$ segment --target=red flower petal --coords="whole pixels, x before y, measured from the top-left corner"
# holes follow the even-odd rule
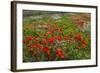
[[[47,41],[48,40],[44,39],[39,43],[44,44],[48,43],[47,42]]]
[[[38,38],[40,37],[36,36],[34,38],[36,41],[40,39]]]
[[[80,41],[81,41],[83,37],[81,37],[83,36],[79,33],[75,35],[75,40]]]
[[[43,51],[48,55],[50,55],[50,51],[48,47],[44,47],[46,48],[43,48]]]
[[[28,36],[26,39],[29,41],[33,39],[33,37],[32,36]]]
[[[42,49],[42,45],[40,44],[35,44],[36,49],[37,48]]]
[[[56,50],[56,56],[57,56],[63,59],[64,57],[64,52],[59,48],[57,49]]]
[[[53,38],[49,38],[48,41],[52,43],[55,41],[55,37],[51,37]]]
[[[57,38],[60,42],[62,40],[62,36],[58,36]]]

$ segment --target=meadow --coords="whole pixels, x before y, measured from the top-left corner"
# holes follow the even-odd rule
[[[65,12],[61,12],[43,11],[38,11],[24,10],[23,13],[23,62],[33,62],[48,61],[52,61],[75,60],[81,60],[90,59],[91,57],[91,14],[87,13],[83,13]]]

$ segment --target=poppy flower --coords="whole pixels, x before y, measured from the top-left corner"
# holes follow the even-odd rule
[[[81,44],[77,46],[78,49],[85,48],[86,48],[86,45],[82,44]]]
[[[55,37],[51,37],[53,38],[49,38],[48,40],[51,44],[52,43],[55,41]]]
[[[87,42],[86,40],[82,40],[82,44],[85,44],[86,46]]]
[[[29,41],[33,39],[33,37],[32,36],[28,36],[26,39]]]
[[[62,40],[62,36],[58,36],[57,38],[60,42]]]
[[[43,51],[48,55],[50,55],[50,51],[48,47],[44,47],[46,48],[43,48]]]
[[[64,57],[64,52],[59,48],[57,48],[56,51],[56,56],[61,58],[62,60]]]
[[[80,43],[80,45],[78,45],[78,48],[86,48],[87,45],[87,41],[86,40],[82,40]]]
[[[44,39],[39,43],[44,44],[48,43],[47,42],[47,41],[48,40]]]
[[[34,38],[36,41],[40,39],[38,38],[40,37],[36,36]]]
[[[83,36],[79,33],[75,35],[75,40],[80,41],[81,41],[83,37],[81,37]]]
[[[36,48],[42,49],[42,45],[40,44],[34,44]]]

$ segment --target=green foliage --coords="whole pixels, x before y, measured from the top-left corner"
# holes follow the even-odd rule
[[[70,16],[64,16],[64,14],[61,18],[54,20],[56,19],[52,19],[48,16],[45,16],[41,19],[37,20],[39,19],[33,19],[35,20],[26,18],[25,17],[24,24],[38,23],[37,24],[41,25],[48,24],[48,20],[49,22],[49,24],[54,25],[56,23],[62,30],[64,32],[63,35],[61,34],[54,33],[54,35],[60,35],[64,36],[69,35],[75,36],[77,33],[81,33],[83,38],[84,39],[86,40],[88,44],[87,44],[86,48],[79,48],[78,50],[77,46],[78,44],[77,42],[71,43],[71,44],[67,42],[63,44],[65,46],[59,45],[59,47],[63,48],[63,49],[65,53],[64,53],[66,58],[64,59],[67,60],[75,60],[90,59],[91,57],[91,47],[90,49],[91,40],[88,40],[88,33],[90,36],[90,32],[80,30],[80,28],[78,28],[75,24],[69,17]],[[31,30],[33,29],[24,29],[23,32],[24,38],[27,36],[39,36],[43,38],[40,34],[42,31],[42,35],[43,34],[47,31],[39,29],[38,28],[36,29]],[[25,45],[23,45],[23,62],[33,62],[37,61],[37,60],[32,57],[27,50]],[[47,59],[46,55],[42,54],[44,55],[41,55],[41,51],[38,56],[38,61],[46,61],[45,59]],[[54,58],[56,53],[54,51],[55,49],[54,46],[52,51],[51,49],[52,55],[53,57],[54,55]],[[52,35],[48,35],[48,38],[52,37]],[[54,60],[60,60],[58,57]],[[75,41],[74,39],[73,41]]]

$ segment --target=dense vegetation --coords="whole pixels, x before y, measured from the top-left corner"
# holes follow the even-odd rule
[[[68,60],[75,60],[90,59],[91,57],[91,45],[90,26],[90,14],[84,13],[64,13],[58,12],[60,13],[54,12],[46,12],[40,11],[42,12],[35,12],[35,14],[29,16],[25,16],[24,14],[23,21],[23,62],[30,62],[47,61],[51,61]],[[34,14],[34,11],[33,12]]]

